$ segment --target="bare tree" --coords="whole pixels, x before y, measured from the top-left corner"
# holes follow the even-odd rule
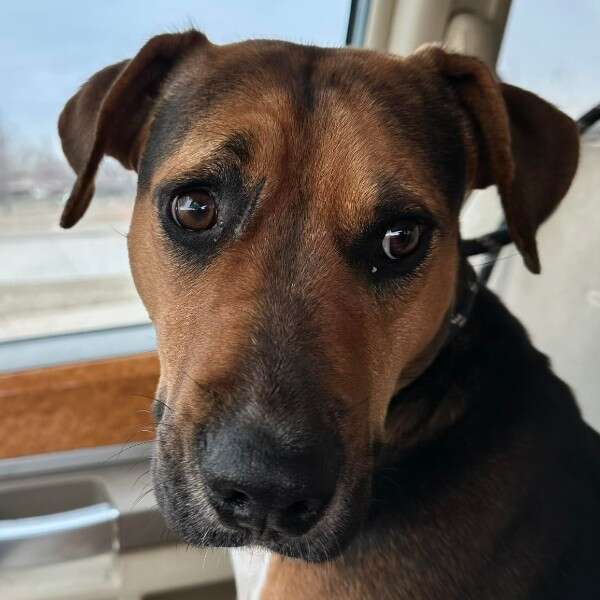
[[[6,202],[6,199],[8,187],[8,181],[10,169],[10,158],[8,148],[8,141],[4,129],[2,120],[0,116],[0,203]]]

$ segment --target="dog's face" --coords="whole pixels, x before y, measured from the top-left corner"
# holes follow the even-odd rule
[[[103,151],[138,169],[139,187],[129,238],[131,264],[137,287],[156,328],[161,368],[157,405],[157,445],[154,467],[155,490],[164,515],[189,543],[201,545],[261,545],[283,554],[317,561],[337,554],[359,528],[369,502],[375,447],[390,442],[388,424],[390,399],[425,368],[440,346],[455,299],[459,262],[458,212],[467,191],[502,177],[485,163],[494,152],[483,147],[461,92],[439,63],[447,55],[437,48],[406,60],[353,50],[326,50],[265,41],[215,47],[197,33],[170,37],[169,62],[162,47],[161,62],[146,47],[134,61],[102,71],[96,78],[107,79],[97,127],[85,151],[70,149],[82,127],[76,114],[92,97],[71,100],[60,120],[66,153],[81,176],[75,194],[85,204],[92,195],[83,180],[102,136]],[[145,72],[146,88],[133,96],[139,106],[134,134],[111,126],[131,100],[113,100]],[[537,260],[526,233],[521,249],[531,262]],[[524,233],[518,217],[508,219],[515,235]],[[502,167],[512,180],[512,165]]]
[[[464,190],[465,160],[457,111],[441,87],[425,95],[426,80],[416,71],[393,60],[274,44],[250,43],[217,51],[205,68],[184,69],[159,107],[139,173],[141,184],[129,238],[131,262],[136,283],[157,329],[162,370],[158,395],[167,405],[158,428],[159,445],[155,465],[156,487],[164,509],[194,543],[207,538],[224,544],[258,543],[295,555],[314,547],[313,552],[333,552],[337,539],[359,523],[368,491],[374,441],[382,439],[388,404],[402,379],[436,336],[452,303],[457,269],[457,212]],[[288,537],[284,525],[264,523],[265,531],[226,529],[220,521],[230,494],[253,496],[251,489],[267,486],[271,495],[281,486],[295,486],[294,477],[307,477],[306,485],[281,501],[289,506],[319,510],[318,521],[305,535]],[[236,462],[240,470],[203,464],[212,457],[211,443],[222,460]],[[232,480],[221,499],[206,478]],[[290,464],[289,471],[265,480],[266,471],[286,469],[265,448]],[[391,90],[384,81],[406,77],[407,85]],[[323,474],[297,473],[304,461]],[[173,126],[173,116],[184,112],[186,122]],[[251,468],[252,460],[269,464]]]

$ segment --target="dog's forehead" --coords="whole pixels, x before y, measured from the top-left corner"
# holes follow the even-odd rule
[[[377,189],[395,187],[422,199],[434,209],[447,200],[459,205],[463,195],[465,163],[461,125],[452,96],[435,74],[417,63],[364,51],[319,48],[271,41],[256,41],[217,47],[190,57],[177,71],[158,107],[140,171],[140,182],[155,184],[195,169],[224,147],[234,145],[238,154],[247,154],[246,175],[257,180],[287,180],[288,185],[310,185],[313,197],[319,197],[321,205],[356,222],[369,198],[375,199]]]

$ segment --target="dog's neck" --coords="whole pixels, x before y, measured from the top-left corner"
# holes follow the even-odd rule
[[[412,446],[416,440],[423,441],[431,437],[436,432],[450,425],[462,414],[464,407],[461,395],[454,397],[448,393],[452,388],[452,364],[460,359],[461,352],[466,340],[472,338],[472,327],[468,327],[480,289],[476,274],[467,261],[463,260],[459,269],[455,299],[439,331],[422,354],[403,373],[398,385],[399,390],[391,401],[386,426],[386,438],[384,444],[395,448]]]
[[[569,397],[569,391],[551,371],[548,359],[533,347],[523,326],[488,288],[480,287],[469,317],[462,328],[448,339],[426,370],[393,398],[388,415],[387,439],[376,451],[376,463],[370,517],[366,531],[377,530],[379,522],[402,531],[414,512],[425,514],[444,500],[448,485],[455,493],[468,495],[466,488],[485,484],[468,482],[473,475],[490,478],[492,471],[480,462],[503,456],[501,449],[513,444],[515,437],[522,438],[521,447],[525,449],[528,439],[538,439],[544,434],[539,425],[554,411],[566,411],[565,420],[577,419],[577,410],[568,401],[562,406],[539,405],[527,390],[546,389],[549,396],[558,395]],[[497,485],[511,488],[502,478],[507,476],[496,465]],[[513,465],[525,468],[525,463],[515,458]],[[509,478],[527,477],[514,471]]]
[[[548,381],[560,382],[551,372],[547,358],[533,347],[524,328],[489,289],[481,287],[472,303],[469,317],[460,329],[449,336],[432,362],[418,377],[394,396],[389,408],[386,440],[377,451],[377,471],[384,473],[389,481],[390,472],[399,471],[401,479],[414,468],[415,480],[426,481],[430,465],[435,470],[435,458],[450,453],[463,452],[466,465],[476,445],[488,443],[479,438],[481,431],[494,431],[499,437],[503,430],[509,431],[515,419],[529,420],[535,407],[531,406],[525,392],[527,385],[533,385],[532,374]],[[396,495],[388,490],[376,491],[379,484],[375,481],[375,495],[392,498]],[[461,286],[469,286],[469,279],[463,279]]]

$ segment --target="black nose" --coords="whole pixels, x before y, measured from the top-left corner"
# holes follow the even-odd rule
[[[309,530],[319,519],[334,493],[341,462],[339,446],[329,433],[318,440],[310,439],[280,441],[277,436],[259,428],[229,426],[203,436],[201,442],[201,467],[211,502],[224,523],[233,527],[250,530],[257,535],[268,534],[301,535]]]

